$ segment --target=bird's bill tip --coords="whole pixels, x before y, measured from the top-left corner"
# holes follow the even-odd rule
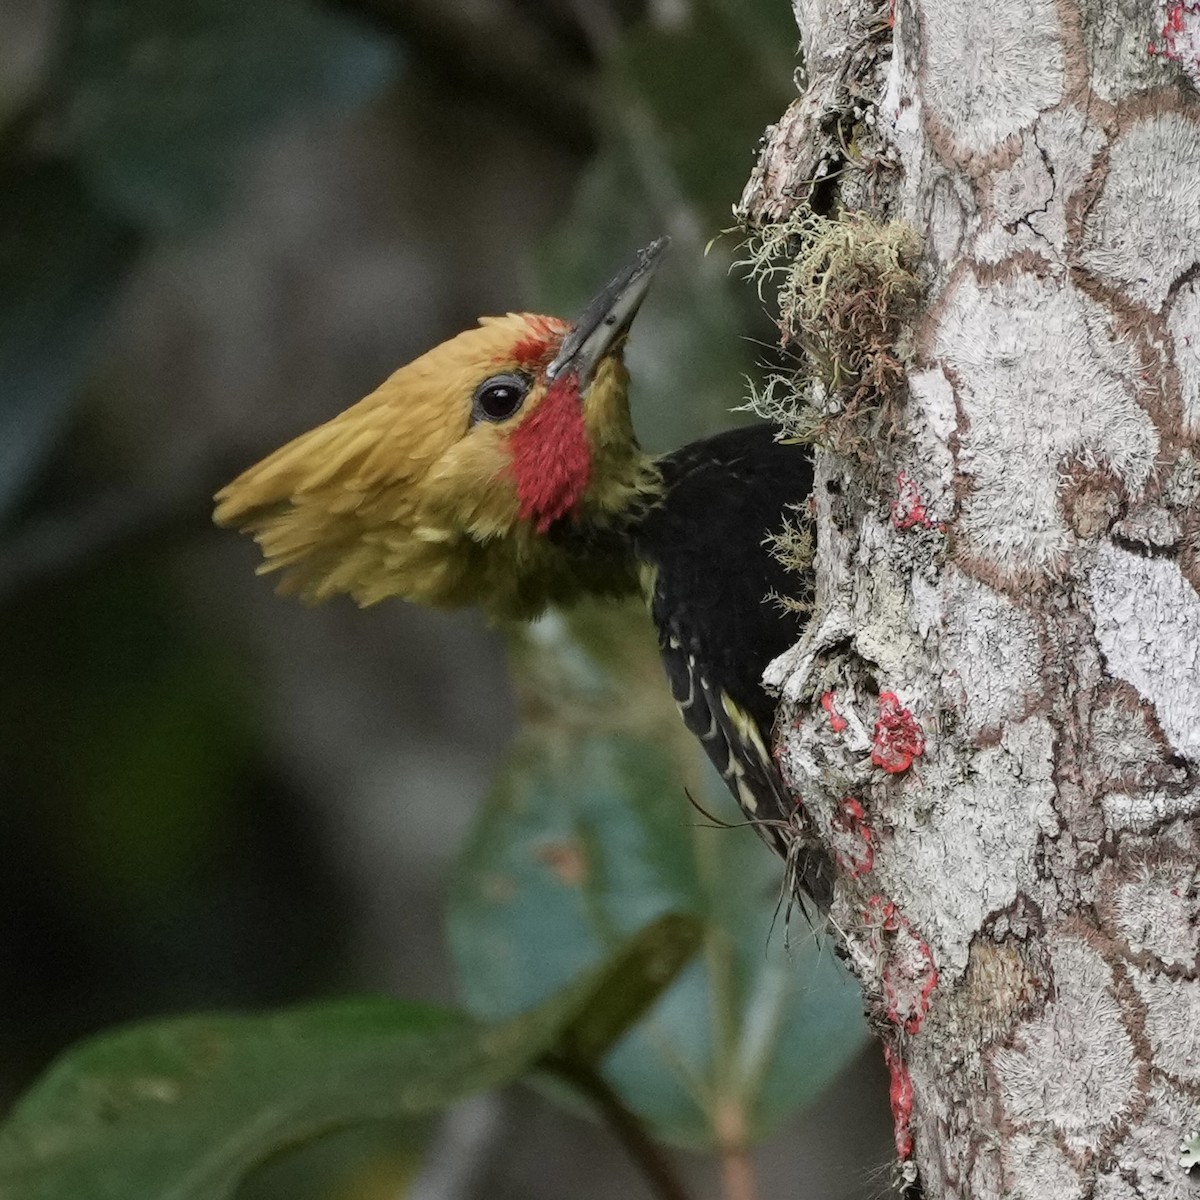
[[[564,339],[558,354],[548,368],[548,377],[552,379],[565,370],[574,370],[581,383],[587,383],[598,364],[630,327],[648,291],[657,267],[670,243],[670,238],[664,235],[639,251],[634,261],[618,274],[589,304]]]

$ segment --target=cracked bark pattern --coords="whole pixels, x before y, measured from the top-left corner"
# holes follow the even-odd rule
[[[1180,1166],[1181,1143],[1200,1125],[1200,100],[1200,3],[1157,0],[899,0],[878,10],[856,0],[795,0],[808,74],[806,90],[769,134],[741,204],[748,223],[775,221],[801,203],[829,213],[836,204],[906,221],[923,234],[928,303],[913,333],[904,433],[871,464],[818,453],[816,603],[807,634],[766,676],[783,697],[777,752],[782,770],[839,868],[830,920],[862,988],[891,1072],[900,1183],[927,1196],[1045,1200],[1196,1200],[1200,1179]]]

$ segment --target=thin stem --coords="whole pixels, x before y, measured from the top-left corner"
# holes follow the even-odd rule
[[[721,1151],[722,1179],[722,1193],[724,1200],[757,1200],[758,1194],[757,1182],[753,1163],[749,1152],[745,1145],[724,1146]]]
[[[659,1200],[690,1200],[688,1193],[670,1161],[659,1145],[652,1140],[636,1115],[629,1110],[597,1071],[585,1065],[551,1056],[542,1063],[544,1067],[579,1089],[594,1105],[599,1115],[642,1174]],[[754,1200],[752,1191],[738,1195],[737,1200]]]
[[[722,1171],[722,1192],[724,1200],[757,1200],[758,1192],[756,1176],[746,1139],[744,1112],[740,1099],[727,1097],[719,1100],[713,1114],[714,1130],[719,1148]]]

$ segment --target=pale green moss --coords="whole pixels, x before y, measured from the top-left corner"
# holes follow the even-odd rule
[[[922,247],[915,230],[899,221],[881,223],[862,213],[848,213],[829,219],[801,206],[786,221],[760,229],[750,238],[739,266],[746,267],[761,299],[773,291],[783,343],[800,348],[806,360],[794,379],[772,375],[760,389],[751,389],[748,407],[781,425],[787,436],[875,460],[878,441],[896,435],[906,355],[900,345],[922,292],[914,267]]]
[[[789,506],[792,514],[786,518],[781,529],[768,535],[764,543],[768,546],[773,557],[798,578],[798,594],[788,596],[773,591],[768,598],[784,610],[807,615],[811,612],[813,599],[812,576],[815,548],[814,523],[806,504]]]

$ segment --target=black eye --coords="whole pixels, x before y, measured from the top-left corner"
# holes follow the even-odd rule
[[[472,420],[502,421],[516,413],[524,401],[529,385],[528,380],[516,375],[498,375],[485,380],[477,389],[473,398]]]

